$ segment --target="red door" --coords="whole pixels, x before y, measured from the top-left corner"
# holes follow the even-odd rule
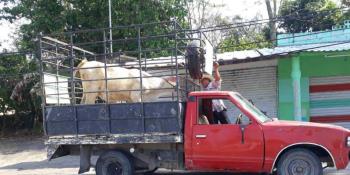
[[[256,124],[251,124],[245,128],[243,141],[242,138],[242,133],[239,125],[234,124],[218,125],[195,125],[193,128],[193,150],[192,161],[194,169],[203,170],[223,170],[246,171],[261,171],[263,164],[263,152],[264,148],[262,131],[259,125],[255,123]]]
[[[260,125],[254,121],[247,125],[244,130],[244,134],[242,134],[241,126],[239,124],[235,124],[235,116],[242,114],[245,119],[249,121],[249,118],[244,115],[231,101],[226,99],[224,101],[226,105],[228,118],[230,118],[230,124],[203,124],[205,125],[195,124],[192,127],[192,149],[191,162],[193,169],[202,170],[227,170],[245,172],[243,171],[257,172],[262,170],[263,162],[264,145],[262,129]],[[198,115],[202,115],[200,109]]]

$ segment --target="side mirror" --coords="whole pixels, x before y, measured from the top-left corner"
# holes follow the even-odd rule
[[[253,105],[255,106],[255,105],[252,99],[247,100]]]

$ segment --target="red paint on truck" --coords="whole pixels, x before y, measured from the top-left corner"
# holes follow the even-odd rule
[[[208,91],[206,92],[193,92],[189,94],[189,99],[187,103],[187,108],[185,120],[185,135],[184,139],[185,161],[185,165],[187,170],[216,171],[245,172],[271,172],[277,164],[277,161],[284,152],[290,148],[299,147],[316,146],[325,150],[329,153],[337,169],[345,169],[349,161],[349,154],[350,148],[346,145],[347,139],[350,135],[350,131],[344,128],[337,126],[307,122],[285,121],[272,120],[261,122],[257,113],[248,108],[241,100],[239,93],[220,91]],[[242,113],[250,119],[250,123],[245,126],[243,133],[241,125],[234,124],[220,125],[200,125],[197,123],[198,109],[198,100],[201,98],[222,98],[227,99],[238,107]]]

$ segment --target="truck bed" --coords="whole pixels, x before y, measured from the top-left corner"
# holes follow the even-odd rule
[[[108,104],[77,105],[57,106],[45,106],[45,130],[48,137],[47,144],[111,144],[134,143],[177,143],[182,142],[183,129],[184,103],[180,102],[169,101],[165,102],[130,103]]]

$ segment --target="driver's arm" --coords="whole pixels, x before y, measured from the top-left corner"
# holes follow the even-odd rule
[[[219,70],[219,63],[218,62],[214,62],[214,66],[213,64],[214,70],[214,78],[216,82],[222,81],[221,80],[221,76]]]

